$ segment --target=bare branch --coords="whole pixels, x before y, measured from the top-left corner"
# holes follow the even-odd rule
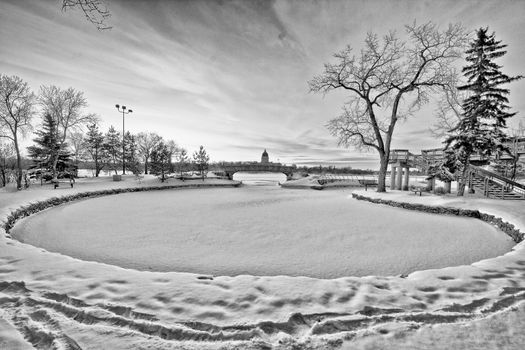
[[[87,20],[97,27],[98,30],[107,30],[113,28],[105,23],[111,16],[110,12],[107,9],[102,0],[62,0],[62,11],[66,11],[72,8],[79,8],[83,13]]]

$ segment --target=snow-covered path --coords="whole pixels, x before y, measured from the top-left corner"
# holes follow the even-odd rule
[[[328,280],[300,277],[258,277],[254,276],[214,277],[184,273],[141,272],[98,263],[88,262],[49,252],[2,237],[0,243],[0,342],[12,348],[26,348],[32,345],[39,348],[102,349],[182,348],[191,349],[214,348],[262,349],[275,348],[329,348],[346,347],[367,348],[384,347],[449,348],[459,344],[479,344],[488,349],[503,345],[514,349],[525,340],[522,334],[525,292],[525,252],[523,243],[516,246],[513,251],[502,256],[468,265],[416,272],[406,277],[350,277]],[[523,203],[480,200],[458,201],[454,198],[418,197],[396,192],[382,195],[402,201],[423,201],[427,204],[469,206],[502,217],[525,231]],[[50,190],[36,190],[14,194],[0,193],[0,217],[4,220],[11,210],[29,202],[55,196],[59,192]],[[73,189],[61,190],[63,194],[112,186],[130,186],[131,182],[118,183],[80,184]],[[436,329],[440,336],[434,337]]]

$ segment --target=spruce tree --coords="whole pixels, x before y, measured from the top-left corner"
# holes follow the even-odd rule
[[[198,170],[204,181],[205,173],[205,172],[208,168],[209,156],[208,156],[206,151],[202,145],[201,145],[198,151],[193,152],[193,158],[196,169],[197,170]]]
[[[70,154],[67,150],[67,144],[59,142],[57,130],[57,124],[53,117],[49,114],[45,114],[43,120],[42,128],[35,133],[37,137],[32,141],[36,144],[27,148],[29,157],[32,158],[33,162],[41,167],[51,171],[53,171],[53,165],[58,158],[56,170],[62,171],[66,169],[69,161],[70,161]],[[56,178],[56,174],[53,172],[53,178]]]
[[[85,142],[85,146],[95,166],[95,177],[98,177],[100,172],[105,166],[107,162],[107,153],[104,147],[104,135],[100,132],[97,124],[93,123],[87,127],[88,130],[86,136]]]
[[[116,175],[117,173],[117,166],[122,160],[122,149],[121,134],[111,125],[109,129],[105,136],[104,145],[104,149],[108,154],[108,155],[111,160],[111,165]]]
[[[171,153],[169,149],[167,144],[164,143],[164,141],[160,141],[153,149],[151,153],[150,169],[153,174],[160,176],[161,182],[164,182],[166,178],[166,175],[169,171],[171,164]]]
[[[452,135],[445,140],[446,150],[452,151],[460,174],[458,190],[458,196],[463,196],[471,155],[479,155],[481,159],[486,159],[505,150],[504,142],[507,137],[504,131],[506,127],[506,120],[516,114],[509,112],[508,99],[509,90],[500,86],[522,78],[522,76],[510,77],[500,71],[502,67],[493,61],[507,53],[503,49],[507,46],[496,40],[494,33],[488,34],[488,28],[480,28],[476,33],[476,38],[470,43],[470,47],[466,52],[468,65],[464,67],[462,71],[467,80],[466,84],[457,88],[461,91],[465,91],[470,94],[462,103],[462,113],[460,121],[451,131]]]

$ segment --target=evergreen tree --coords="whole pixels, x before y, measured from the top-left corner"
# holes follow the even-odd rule
[[[461,91],[466,91],[471,94],[463,101],[461,118],[457,125],[451,131],[452,135],[445,140],[445,149],[453,152],[460,175],[458,190],[458,196],[462,196],[464,192],[469,164],[471,155],[476,154],[485,159],[495,154],[506,150],[503,142],[507,139],[504,131],[506,120],[517,113],[509,113],[508,98],[509,90],[500,86],[522,78],[522,76],[510,77],[501,72],[502,67],[493,61],[507,53],[503,49],[507,46],[495,40],[495,34],[487,35],[488,28],[480,28],[476,33],[476,38],[470,43],[470,47],[466,52],[468,65],[463,68],[463,73],[467,79],[467,84],[457,88]]]
[[[140,164],[138,160],[138,147],[136,137],[128,131],[124,135],[125,143],[125,147],[124,145],[125,153],[124,151],[125,157],[126,169],[130,169],[133,174],[140,174]]]
[[[166,175],[169,171],[171,164],[171,154],[170,150],[168,146],[164,141],[160,141],[159,143],[155,145],[150,155],[150,172],[160,177],[161,181],[164,182],[166,178],[165,174]]]
[[[122,158],[122,149],[121,136],[119,132],[111,125],[109,129],[105,136],[104,145],[104,149],[107,153],[109,158],[112,169],[117,175],[117,165],[121,162]]]
[[[42,128],[36,132],[37,137],[32,141],[36,144],[27,148],[29,157],[32,158],[33,162],[40,167],[52,171],[54,170],[55,159],[57,159],[56,166],[56,170],[63,171],[68,167],[68,163],[70,160],[70,154],[67,150],[67,143],[60,142],[57,132],[57,124],[53,117],[49,114],[45,114],[43,120]],[[56,177],[54,173],[52,177]]]
[[[205,172],[208,168],[209,157],[206,152],[206,151],[202,145],[201,145],[199,149],[199,151],[195,151],[193,155],[194,165],[195,163],[196,170],[198,170],[204,181],[204,178]]]
[[[85,144],[86,149],[91,158],[94,163],[95,169],[95,177],[98,177],[101,170],[106,166],[108,158],[106,151],[104,147],[104,135],[100,132],[97,124],[93,123],[87,127],[88,130],[86,135]]]

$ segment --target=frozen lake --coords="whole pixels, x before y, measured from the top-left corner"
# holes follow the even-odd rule
[[[281,275],[335,278],[344,276],[395,275],[425,269],[468,264],[486,258],[498,256],[510,250],[514,243],[505,234],[479,220],[459,217],[433,215],[357,201],[351,198],[349,190],[327,190],[321,191],[284,189],[277,186],[246,186],[239,188],[192,189],[168,190],[114,195],[76,202],[44,211],[19,222],[12,232],[13,236],[23,242],[81,259],[100,262],[141,270],[190,272],[211,275]]]

